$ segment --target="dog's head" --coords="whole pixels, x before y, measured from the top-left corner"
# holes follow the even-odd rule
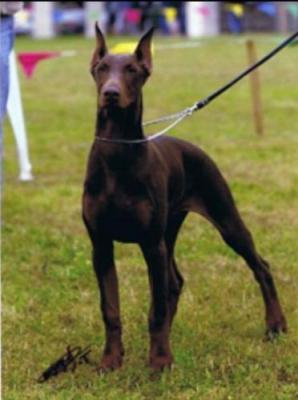
[[[136,102],[141,92],[142,87],[151,73],[152,69],[151,41],[153,32],[153,28],[143,35],[138,44],[133,54],[127,55],[117,55],[109,53],[106,45],[104,36],[96,23],[95,27],[96,35],[96,47],[91,62],[91,73],[96,83],[98,95],[98,106],[101,108],[126,108]]]

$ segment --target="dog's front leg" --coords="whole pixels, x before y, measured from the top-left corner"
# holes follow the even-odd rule
[[[121,367],[124,352],[121,337],[121,326],[119,304],[118,282],[116,270],[114,262],[113,251],[113,243],[105,241],[95,241],[93,248],[93,262],[94,268],[97,278],[100,291],[100,298],[102,314],[105,325],[106,335],[106,342],[102,358],[99,367],[100,370],[116,369]]]
[[[158,243],[154,244],[143,244],[141,247],[148,266],[149,278],[151,293],[151,304],[149,318],[150,346],[150,355],[149,359],[150,365],[154,370],[161,370],[172,365],[173,359],[170,348],[169,339],[169,327],[170,323],[169,319],[168,302],[168,259],[167,248],[164,240],[162,240]]]

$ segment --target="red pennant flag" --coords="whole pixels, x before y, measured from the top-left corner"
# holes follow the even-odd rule
[[[20,63],[25,74],[26,78],[31,78],[38,63],[43,60],[55,57],[60,56],[60,52],[19,52],[17,56]]]

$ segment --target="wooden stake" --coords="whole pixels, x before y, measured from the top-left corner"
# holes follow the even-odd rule
[[[252,102],[253,115],[256,133],[259,135],[263,135],[263,118],[261,102],[260,89],[260,82],[258,69],[255,69],[250,75],[251,88]],[[251,40],[247,40],[246,43],[248,58],[248,64],[251,65],[257,61],[256,56],[255,43]]]

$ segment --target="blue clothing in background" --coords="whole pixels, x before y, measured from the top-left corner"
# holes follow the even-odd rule
[[[9,89],[9,55],[13,45],[14,39],[14,29],[13,16],[8,15],[4,16],[1,16],[0,31],[0,74],[1,78],[0,97],[0,128],[2,134],[2,124],[6,111]]]

